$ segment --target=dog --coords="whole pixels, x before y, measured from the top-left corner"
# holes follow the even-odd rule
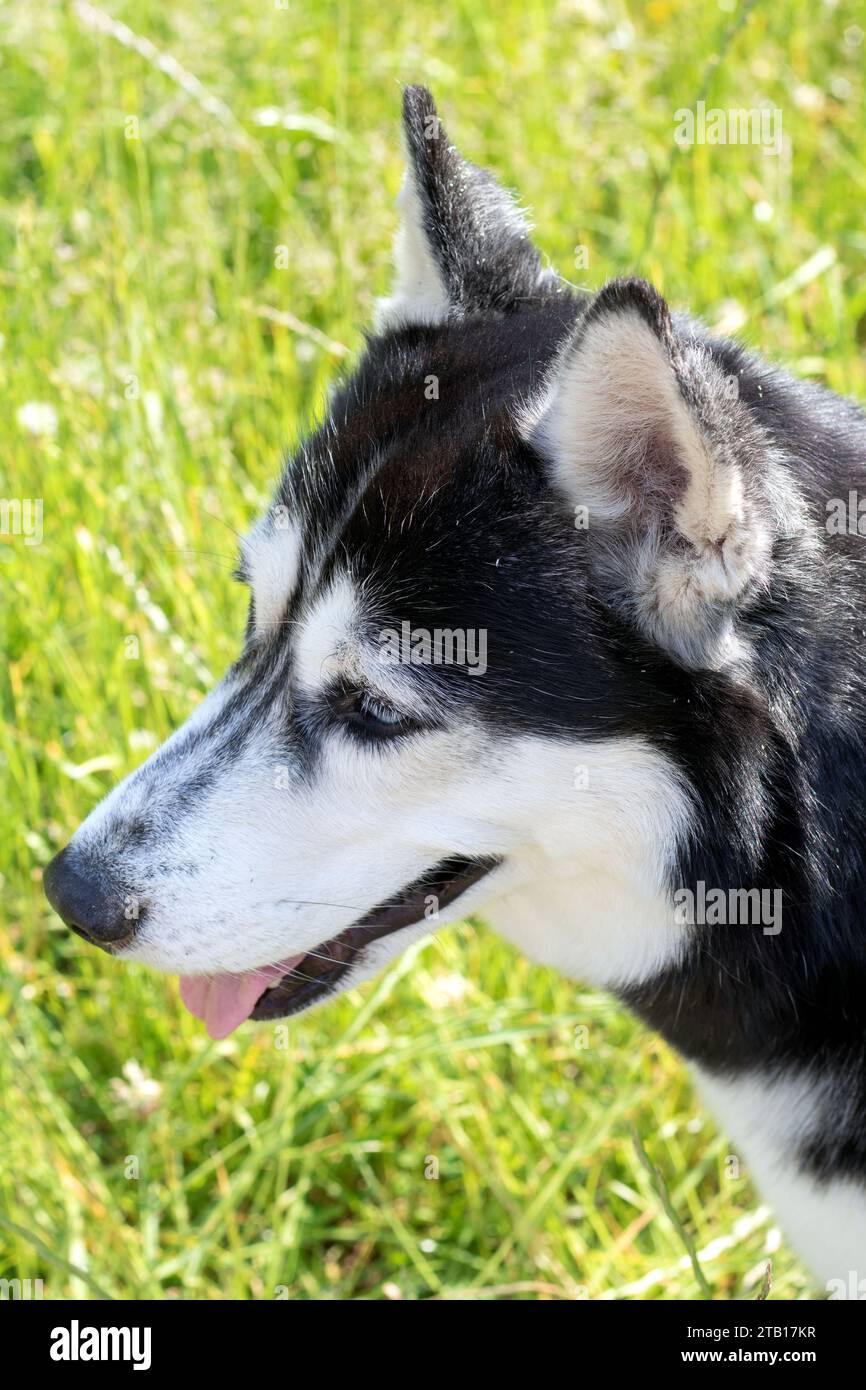
[[[866,666],[863,655],[866,561],[853,499],[866,481],[866,417],[858,405],[788,375],[678,313],[645,280],[617,279],[586,295],[543,266],[513,197],[449,143],[428,90],[407,87],[402,108],[406,163],[393,283],[355,370],[334,388],[326,418],[289,459],[272,504],[241,545],[238,576],[251,592],[242,654],[190,719],[96,807],[45,872],[47,898],[70,928],[116,957],[180,974],[183,1001],[220,1038],[248,1019],[273,1020],[307,1009],[375,975],[410,944],[472,910],[531,957],[613,993],[679,1051],[814,1275],[827,1282],[866,1272]]]

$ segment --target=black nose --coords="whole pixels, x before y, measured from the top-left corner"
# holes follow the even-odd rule
[[[131,896],[125,897],[109,877],[88,865],[68,846],[52,860],[45,871],[43,885],[49,902],[67,926],[93,944],[107,948],[130,942],[140,922],[135,901]]]

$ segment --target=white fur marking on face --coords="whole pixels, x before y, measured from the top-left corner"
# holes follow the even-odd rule
[[[301,550],[300,534],[296,526],[281,513],[277,518],[268,513],[242,542],[242,553],[254,599],[256,630],[258,635],[267,635],[281,622],[297,581]]]
[[[301,621],[296,646],[296,676],[299,686],[308,693],[319,689],[337,672],[349,674],[357,668],[357,638],[356,627],[358,610],[355,586],[344,576],[335,581]]]
[[[190,974],[253,969],[314,948],[450,855],[503,858],[502,865],[441,915],[378,943],[353,981],[397,955],[408,941],[477,908],[530,955],[588,981],[613,985],[652,974],[676,959],[685,939],[665,887],[671,857],[691,815],[688,795],[666,757],[636,740],[591,744],[532,736],[498,737],[461,723],[370,750],[338,730],[323,737],[313,779],[303,776],[282,742],[283,707],[276,701],[272,723],[223,762],[220,749],[231,731],[217,718],[212,738],[191,739],[185,725],[163,751],[120,786],[77,832],[78,847],[109,862],[122,853],[124,874],[145,900],[143,928],[125,956],[164,970]],[[354,587],[344,578],[313,611],[301,636],[303,678],[315,689],[333,652],[353,663]],[[156,841],[127,842],[124,811],[162,817],[165,829]],[[188,806],[183,795],[203,766],[215,769],[207,793]],[[206,701],[214,712],[239,686],[230,682]],[[201,713],[192,721],[205,731]]]
[[[720,1078],[695,1067],[697,1090],[743,1152],[748,1172],[776,1212],[786,1235],[819,1281],[848,1280],[853,1271],[866,1280],[866,1188],[848,1180],[836,1179],[824,1185],[797,1169],[793,1154],[818,1128],[823,1103],[828,1099],[827,1086],[808,1076],[776,1077],[749,1075],[735,1079]]]

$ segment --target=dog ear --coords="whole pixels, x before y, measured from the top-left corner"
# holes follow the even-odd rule
[[[539,256],[528,236],[524,219],[512,196],[486,171],[466,161],[448,141],[430,92],[424,86],[408,86],[403,95],[403,140],[406,162],[405,178],[398,201],[402,218],[394,246],[395,278],[390,297],[377,305],[375,325],[378,332],[410,325],[435,324],[467,314],[489,311],[506,312],[538,294],[540,283],[551,285],[555,276],[541,270]]]
[[[575,507],[576,526],[586,527],[591,569],[603,597],[686,666],[719,668],[741,655],[736,619],[743,605],[766,584],[774,540],[798,506],[773,475],[772,449],[738,394],[739,377],[726,374],[703,345],[686,330],[678,334],[664,299],[645,281],[628,279],[609,282],[587,307],[554,364],[543,398],[523,422],[527,436],[552,464],[557,482]]]

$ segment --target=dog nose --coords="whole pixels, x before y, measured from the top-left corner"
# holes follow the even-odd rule
[[[86,866],[68,845],[49,864],[44,874],[43,887],[49,902],[67,926],[92,944],[106,948],[127,942],[134,934],[139,924],[139,917],[129,914],[129,903],[108,876]]]

